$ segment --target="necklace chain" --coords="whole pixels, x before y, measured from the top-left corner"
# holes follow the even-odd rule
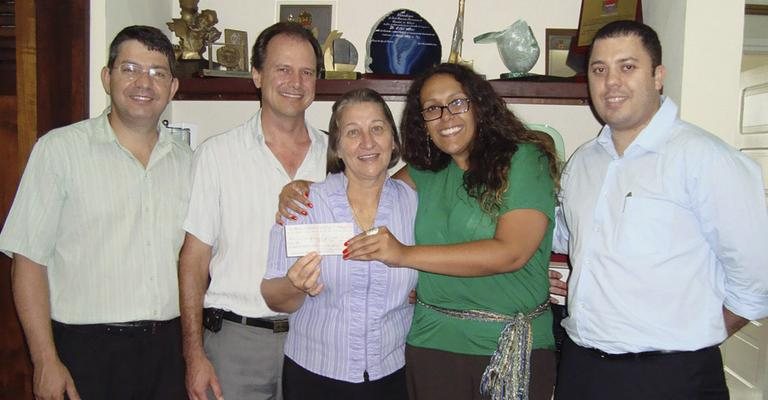
[[[374,218],[374,222],[368,227],[364,226],[361,222],[361,218],[359,218],[358,214],[353,206],[350,203],[350,210],[352,211],[352,215],[355,222],[361,230],[362,231],[364,232],[369,230],[372,229],[375,224],[375,216]]]

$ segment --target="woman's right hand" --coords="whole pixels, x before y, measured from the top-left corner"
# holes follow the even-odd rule
[[[567,284],[563,279],[563,274],[557,271],[550,269],[549,272],[549,276],[550,286],[549,291],[550,295],[550,302],[553,304],[559,304],[560,302],[554,297],[551,295],[557,295],[567,297],[567,292],[568,288]]]
[[[321,256],[315,252],[310,252],[296,261],[289,269],[287,273],[287,278],[296,289],[310,296],[316,296],[321,292],[324,286],[319,280],[321,270],[320,266]]]
[[[307,216],[306,208],[313,208],[312,204],[308,199],[310,182],[305,180],[295,180],[284,186],[280,193],[279,198],[278,210],[275,217],[277,224],[282,224],[284,218],[294,220],[298,218],[296,214]]]

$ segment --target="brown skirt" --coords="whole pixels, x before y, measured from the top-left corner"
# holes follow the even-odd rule
[[[447,400],[455,399],[460,400],[484,400],[480,393],[480,384],[481,378],[490,360],[491,356],[482,356],[461,354],[406,345],[406,374],[409,396],[409,400],[432,400],[436,399]],[[556,364],[554,351],[550,350],[536,349],[531,352],[531,377],[529,397],[532,400],[551,400],[554,388]]]

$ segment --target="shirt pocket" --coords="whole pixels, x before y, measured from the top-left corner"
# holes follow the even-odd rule
[[[676,233],[673,226],[678,205],[666,200],[636,196],[626,198],[619,220],[616,239],[617,249],[622,255],[633,256],[645,256],[654,254],[662,258],[671,248]]]

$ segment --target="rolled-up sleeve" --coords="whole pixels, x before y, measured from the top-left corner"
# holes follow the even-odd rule
[[[286,256],[285,247],[285,229],[282,225],[275,224],[270,232],[269,248],[268,252],[267,267],[264,277],[264,279],[269,279],[278,278],[286,276],[289,264],[288,265],[289,260]]]
[[[768,209],[766,205],[762,174],[758,165],[740,153],[730,152],[716,152],[708,162],[702,162],[696,177],[690,184],[702,231],[725,272],[725,293],[724,306],[735,314],[751,320],[761,319],[768,316],[768,233]]]

